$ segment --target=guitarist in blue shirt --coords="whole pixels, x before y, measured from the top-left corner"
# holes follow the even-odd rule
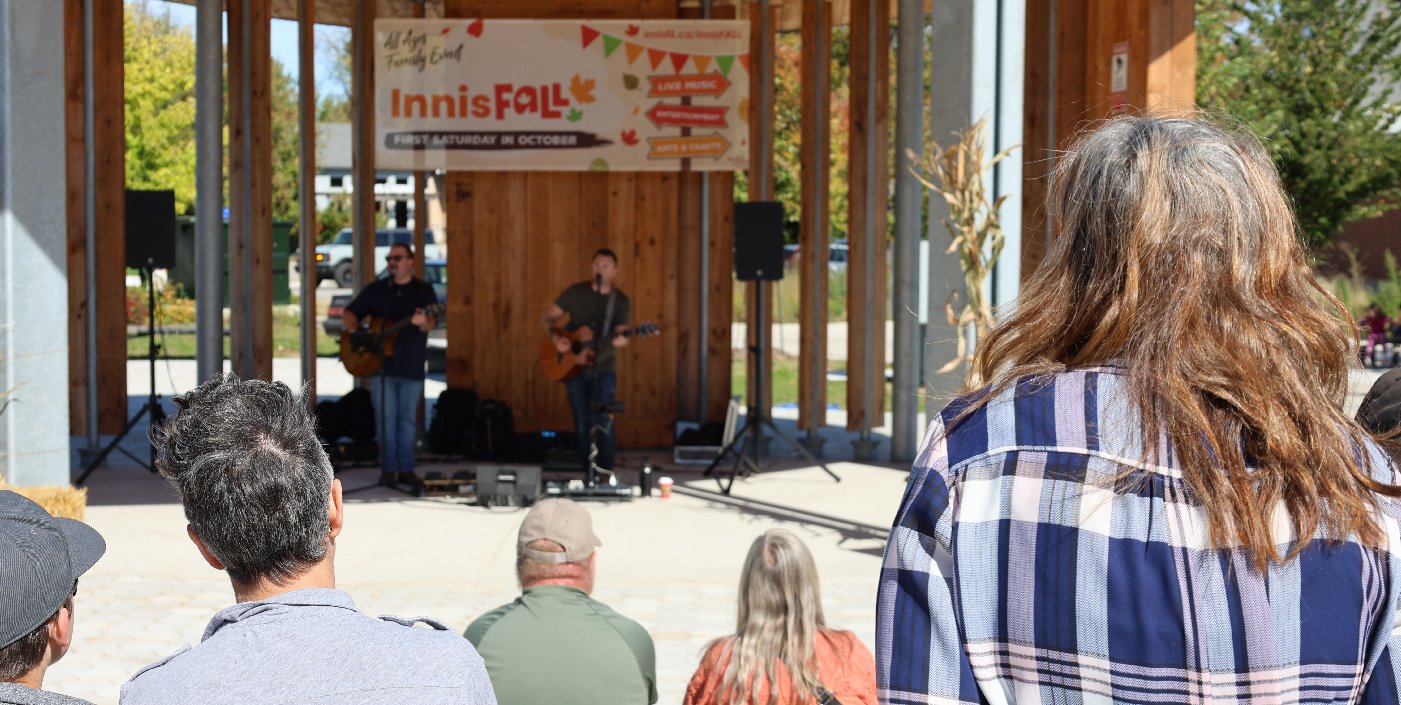
[[[345,331],[353,336],[365,318],[376,318],[388,325],[406,319],[410,322],[396,333],[390,354],[387,346],[382,366],[367,385],[372,397],[375,410],[382,485],[393,486],[397,483],[419,486],[421,481],[414,471],[414,447],[417,431],[417,410],[423,391],[426,374],[426,351],[427,335],[437,324],[436,316],[425,308],[436,309],[437,298],[432,286],[415,277],[414,253],[410,245],[395,242],[386,257],[386,266],[389,276],[369,284],[346,306],[342,315]]]
[[[599,434],[597,466],[612,471],[616,445],[612,423],[603,423],[604,415],[596,412],[599,408],[614,402],[616,391],[616,349],[627,345],[628,339],[625,335],[630,318],[629,298],[613,284],[618,272],[617,254],[604,247],[595,252],[592,261],[593,280],[578,283],[566,288],[547,309],[543,318],[546,331],[560,354],[571,353],[573,340],[558,333],[558,323],[568,313],[569,319],[564,331],[573,334],[588,327],[587,337],[598,343],[590,347],[591,364],[566,382],[582,464],[586,469],[586,479],[593,476],[587,472],[591,428],[601,424],[607,430]]]

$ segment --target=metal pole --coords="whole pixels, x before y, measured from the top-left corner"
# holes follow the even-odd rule
[[[883,4],[872,0],[868,0],[867,83],[866,103],[863,107],[866,117],[865,230],[864,235],[865,261],[865,285],[863,293],[863,312],[868,328],[863,344],[867,370],[860,372],[866,376],[863,404],[866,411],[859,435],[861,441],[870,441],[872,427],[878,418],[884,426],[883,409],[875,408],[875,384],[884,385],[884,350],[880,352],[880,360],[875,359],[875,331],[871,328],[878,322],[883,327],[883,315],[877,318],[874,295],[879,283],[875,281],[877,204],[876,191],[877,186],[876,169],[877,159],[875,134],[885,126],[876,124],[878,83],[887,79],[877,74],[879,33],[889,19],[882,18],[877,6]]]
[[[810,302],[816,320],[827,294],[826,290],[828,261],[820,255],[828,249],[827,203],[821,198],[827,178],[826,169],[829,155],[827,151],[828,130],[824,120],[815,120],[813,134],[818,166],[810,175],[803,175],[807,180],[805,197],[813,206],[812,213],[814,221],[812,225],[814,252],[811,256],[812,269],[808,274],[813,277],[813,298]],[[809,363],[814,371],[809,381],[809,416],[814,420],[825,417],[825,410],[820,403],[826,383],[826,320],[820,320],[822,330],[814,337]],[[826,0],[820,0],[818,10],[814,13],[818,46],[813,52],[815,66],[802,68],[808,74],[807,79],[813,82],[819,106],[824,104],[830,60],[825,39],[829,30],[826,26]],[[817,438],[816,423],[807,429],[806,436],[810,441]],[[815,247],[816,243],[823,243],[823,247]],[[804,151],[810,148],[803,145]]]
[[[699,360],[698,420],[704,423],[707,419],[707,405],[708,371],[707,356],[709,341],[709,275],[710,263],[709,252],[710,230],[711,226],[709,209],[711,192],[710,172],[702,172],[700,186],[700,240],[699,277],[700,288],[699,297],[699,332],[698,339]],[[702,0],[702,19],[710,19],[712,11],[712,0]]]
[[[315,92],[313,39],[314,17],[314,0],[298,0],[299,32],[299,93],[300,103],[299,126],[300,155],[299,192],[299,251],[301,332],[300,347],[302,378],[308,389],[307,402],[314,411],[316,401],[316,288],[318,283],[314,256],[317,215],[315,205],[315,116],[314,112]]]
[[[917,424],[921,343],[917,316],[918,274],[918,250],[922,195],[918,184],[910,173],[906,152],[923,155],[923,30],[925,17],[923,0],[899,0],[897,39],[897,89],[895,190],[894,303],[894,377],[892,406],[893,412],[891,451],[891,462],[912,462],[915,455],[918,431]]]
[[[86,441],[89,449],[96,449],[99,444],[98,407],[98,360],[97,349],[98,331],[97,320],[96,233],[95,132],[94,37],[93,0],[83,0],[84,120],[84,229],[85,251],[84,255],[86,343],[84,347],[86,376]]]
[[[999,0],[997,21],[997,84],[995,141],[992,146],[994,153],[1010,146],[1023,144],[1023,133],[1026,31],[1026,0]],[[1004,232],[1004,246],[994,267],[992,304],[999,307],[1013,302],[1018,295],[1021,280],[1023,167],[1024,149],[1017,149],[995,167],[996,185],[992,198],[1007,197],[998,213]]]
[[[222,296],[223,216],[223,45],[221,0],[198,0],[196,24],[197,63],[196,70],[196,117],[197,179],[195,241],[196,265],[196,353],[198,382],[208,381],[222,372],[224,330]]]
[[[769,0],[760,0],[762,40],[760,44],[761,50],[761,104],[756,114],[760,118],[759,143],[761,156],[772,153],[774,141],[773,109],[774,101],[774,58],[771,22],[771,10]],[[756,355],[755,372],[756,378],[754,408],[760,410],[766,418],[772,413],[771,396],[768,385],[771,375],[768,368],[769,350],[768,335],[771,331],[772,322],[768,315],[771,307],[761,289],[769,284],[763,281],[755,282],[757,311],[756,332]],[[760,159],[760,186],[761,200],[773,200],[774,194],[773,176],[770,168],[771,160],[766,157]],[[756,458],[763,453],[762,431],[755,431]],[[774,282],[775,287],[782,283]]]

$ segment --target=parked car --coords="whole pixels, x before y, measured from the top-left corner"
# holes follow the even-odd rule
[[[829,245],[828,266],[830,271],[845,271],[849,260],[849,246],[846,238],[831,240]],[[800,250],[799,244],[784,244],[784,256],[785,264],[790,267],[798,266]]]
[[[346,305],[353,299],[353,295],[347,294],[339,294],[333,296],[327,311],[327,316],[323,321],[323,330],[329,337],[339,337],[343,329],[342,314]],[[446,259],[427,259],[424,263],[424,278],[434,289],[439,304],[446,304]],[[445,328],[445,316],[439,316],[438,323],[438,328]],[[387,272],[382,270],[378,278],[383,278],[387,276]]]
[[[353,268],[354,236],[352,228],[343,228],[332,243],[317,246],[315,252],[318,284],[327,279],[334,279],[340,287],[348,287],[352,285],[354,273]],[[382,268],[383,259],[388,253],[391,244],[413,244],[413,230],[405,228],[382,228],[376,230],[376,244],[375,259],[377,266]],[[424,251],[416,255],[426,259],[441,259],[443,255],[432,230],[428,228],[424,234]]]

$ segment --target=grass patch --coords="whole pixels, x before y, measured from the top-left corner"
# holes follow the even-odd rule
[[[278,311],[273,314],[273,356],[278,357],[297,356],[300,352],[300,325],[298,316]],[[163,334],[157,329],[156,342],[161,347],[160,356],[172,359],[194,359],[196,352],[196,337],[192,334]],[[319,329],[316,341],[318,357],[335,357],[339,350],[339,339],[327,336]],[[128,359],[145,359],[148,349],[148,340],[145,334],[128,337]],[[230,357],[229,339],[225,336],[223,346],[223,356]]]
[[[771,396],[775,406],[786,403],[796,403],[798,399],[798,362],[796,358],[775,355],[772,365],[772,383]],[[732,358],[732,385],[731,394],[742,398],[746,395],[747,373],[746,356],[738,355]],[[846,382],[827,381],[827,402],[835,404],[840,408],[846,409]],[[892,411],[892,386],[888,381],[885,385],[884,411],[888,412]],[[927,397],[920,395],[918,408],[919,412],[925,412]]]
[[[797,322],[800,308],[801,288],[800,280],[796,271],[789,269],[784,279],[773,282],[774,322]],[[828,321],[847,321],[846,303],[848,288],[848,278],[846,270],[830,270],[828,282]],[[732,314],[734,321],[746,321],[745,296],[747,282],[736,280],[733,283]]]

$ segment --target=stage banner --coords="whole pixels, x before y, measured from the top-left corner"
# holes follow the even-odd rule
[[[376,166],[381,170],[720,171],[747,169],[749,92],[748,22],[729,20],[375,20]]]

